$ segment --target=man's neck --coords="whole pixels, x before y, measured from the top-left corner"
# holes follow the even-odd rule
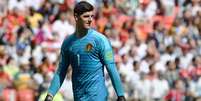
[[[80,38],[84,36],[88,33],[88,29],[81,28],[77,27],[76,30],[76,34],[75,32],[76,37]]]

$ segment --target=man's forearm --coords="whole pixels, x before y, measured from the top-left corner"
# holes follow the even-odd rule
[[[52,80],[49,88],[48,89],[48,93],[52,95],[53,97],[55,95],[61,86],[62,82],[61,81],[62,78],[57,74],[55,74],[53,80]]]
[[[124,92],[120,77],[118,72],[114,63],[109,63],[111,64],[107,64],[107,70],[111,79],[113,86],[117,94],[117,96],[124,96]]]

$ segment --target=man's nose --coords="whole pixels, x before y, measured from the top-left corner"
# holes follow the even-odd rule
[[[89,16],[89,21],[92,21],[93,20],[93,16]]]

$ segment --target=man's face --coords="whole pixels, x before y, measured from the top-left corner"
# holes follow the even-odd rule
[[[75,18],[78,19],[76,21],[79,27],[81,27],[87,29],[91,27],[91,24],[93,20],[94,14],[94,12],[92,11],[88,11],[90,12],[86,12],[81,15]]]

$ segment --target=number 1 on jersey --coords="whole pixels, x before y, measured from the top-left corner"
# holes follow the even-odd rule
[[[81,55],[77,54],[77,61],[79,67],[80,65],[80,56]]]

